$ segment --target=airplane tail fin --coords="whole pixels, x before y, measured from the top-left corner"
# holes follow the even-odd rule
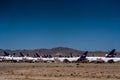
[[[86,57],[88,53],[88,51],[86,51],[86,52],[81,55],[81,56],[77,61],[77,62],[81,61],[86,60]]]
[[[38,53],[36,53],[36,57],[40,57]]]
[[[24,57],[23,53],[21,51],[20,53],[20,57]]]
[[[34,53],[34,57],[38,57],[35,55]]]
[[[48,55],[49,58],[52,58],[52,55]]]
[[[115,52],[116,49],[113,49],[108,55],[107,53],[105,57],[115,57],[117,54]]]
[[[8,54],[5,50],[4,52],[4,56],[9,56],[9,52]]]

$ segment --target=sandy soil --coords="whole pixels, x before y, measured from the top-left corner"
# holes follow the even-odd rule
[[[0,63],[0,80],[120,80],[120,63],[114,63],[110,64],[106,63],[98,63],[100,64],[94,63],[78,63],[80,64],[74,63]]]

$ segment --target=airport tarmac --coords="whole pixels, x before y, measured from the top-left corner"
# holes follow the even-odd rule
[[[0,80],[119,80],[120,78],[120,63],[6,63],[2,62],[1,64],[0,62]]]

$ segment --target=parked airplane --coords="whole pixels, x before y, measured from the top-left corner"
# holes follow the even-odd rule
[[[34,53],[34,58],[33,58],[35,62],[39,62],[40,61],[40,57],[37,52],[35,55]]]
[[[22,52],[20,52],[20,56],[18,57],[13,56],[12,59],[13,62],[22,62],[24,59],[24,54],[23,56]]]
[[[35,58],[23,55],[24,54],[20,52],[20,54],[22,58],[23,61],[26,62],[35,62],[37,60]]]
[[[111,52],[104,57],[99,58],[97,59],[105,62],[119,62],[120,60],[120,58],[115,56],[118,54],[115,53],[115,49],[114,48]]]
[[[2,56],[0,56],[1,61],[11,61],[12,60],[12,56],[8,53],[6,51],[2,52],[5,54]]]
[[[105,55],[105,57],[86,57],[89,62],[108,62],[112,60],[114,62],[120,61],[120,58],[118,58],[114,57],[118,54],[115,53],[115,49],[113,49],[110,53]]]
[[[85,60],[88,52],[87,50],[85,53],[82,53],[84,54],[79,57],[56,57],[55,60],[61,62],[79,62]]]
[[[41,62],[54,62],[55,61],[54,57],[53,57],[50,55],[39,56],[39,55],[40,54],[36,53],[37,58],[39,58]]]

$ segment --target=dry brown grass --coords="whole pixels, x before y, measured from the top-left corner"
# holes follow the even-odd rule
[[[104,80],[102,79],[107,80],[120,80],[120,65],[119,63],[109,64],[104,63],[100,64],[90,63],[76,63],[78,64],[74,63],[0,63],[0,80],[62,80],[60,79],[65,80]]]

